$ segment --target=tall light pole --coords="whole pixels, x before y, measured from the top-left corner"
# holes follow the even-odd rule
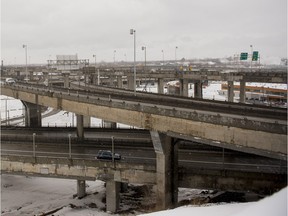
[[[160,51],[162,52],[163,66],[164,66],[164,50]]]
[[[100,73],[98,68],[97,82],[99,86],[100,82],[100,74],[98,73]],[[95,58],[95,73],[96,71],[96,57],[97,57],[94,53],[93,57]]]
[[[27,45],[23,45],[23,48],[25,48],[25,56],[26,62],[25,75],[25,80],[28,81],[28,74],[27,61]]]
[[[177,52],[178,46],[176,46],[175,49],[175,63],[176,65],[177,57]]]
[[[97,57],[94,53],[93,56],[95,59],[95,69],[96,67],[96,59],[97,61],[96,57]]]
[[[115,63],[115,56],[116,50],[114,50],[113,54],[114,52],[113,60],[114,58],[114,65]]]
[[[251,56],[250,69],[252,73],[252,65],[253,51],[253,47],[254,46],[250,45],[251,51]]]
[[[144,73],[146,70],[146,47],[144,46],[142,46],[142,50],[144,50],[144,57],[145,61],[144,68]]]
[[[134,35],[134,94],[136,97],[136,30],[134,29],[130,29],[130,34],[133,35]]]

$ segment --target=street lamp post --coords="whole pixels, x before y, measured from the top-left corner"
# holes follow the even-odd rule
[[[250,45],[251,51],[251,56],[250,69],[252,73],[252,65],[253,51],[253,47],[254,46]]]
[[[114,50],[114,55],[113,57],[114,61],[114,65],[115,63],[115,56],[116,50]]]
[[[142,46],[142,50],[144,50],[144,57],[145,61],[144,66],[144,72],[146,72],[146,47],[144,46]]]
[[[98,68],[97,72],[98,70],[97,79],[97,83],[99,86],[100,82],[100,73]],[[96,71],[96,55],[93,55],[93,56],[95,59],[95,73]]]
[[[177,60],[177,52],[178,46],[176,46],[175,49],[175,64]]]
[[[23,45],[23,48],[25,48],[25,58],[26,62],[25,75],[25,80],[28,81],[28,75],[27,62],[27,45]]]
[[[96,57],[97,57],[94,53],[93,56],[95,59],[95,69],[96,67]]]
[[[136,97],[136,30],[134,29],[130,29],[130,34],[133,35],[134,35],[134,94]]]

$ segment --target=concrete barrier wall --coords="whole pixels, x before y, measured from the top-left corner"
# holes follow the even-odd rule
[[[1,169],[2,173],[8,173],[24,175],[31,175],[45,177],[49,177],[73,179],[91,180],[95,180],[97,179],[106,181],[111,180],[130,183],[149,184],[155,184],[156,180],[155,170],[155,166],[149,165],[132,165],[124,163],[116,163],[93,160],[58,158],[34,157],[12,156],[1,156]]]

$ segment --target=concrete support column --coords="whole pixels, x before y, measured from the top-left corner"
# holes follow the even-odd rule
[[[29,80],[32,80],[30,81],[34,80],[34,78],[33,71],[29,71]]]
[[[89,116],[83,116],[83,126],[87,128],[91,127],[91,117]]]
[[[79,198],[83,198],[86,194],[86,185],[85,180],[77,180],[77,197]]]
[[[246,91],[245,86],[246,88],[246,82],[242,80],[240,82],[240,103],[245,103],[246,99]]]
[[[122,76],[117,76],[117,87],[119,88],[123,88],[123,85]]]
[[[159,94],[163,94],[164,92],[164,80],[161,78],[160,77],[157,81],[158,85],[158,92]]]
[[[92,83],[93,85],[97,85],[97,82],[98,78],[97,74],[92,74]]]
[[[70,86],[69,77],[69,73],[63,73],[64,79],[64,88],[69,88]]]
[[[194,98],[203,98],[202,83],[200,79],[199,81],[195,81],[194,84]]]
[[[180,94],[181,96],[188,97],[188,80],[184,79],[180,79],[179,82],[180,80]]]
[[[45,81],[47,80],[48,85],[50,85],[49,80],[49,73],[47,72],[43,72],[43,74]]]
[[[234,100],[234,85],[233,81],[228,81],[228,93],[227,91],[228,97],[228,102],[233,102]]]
[[[83,115],[76,114],[77,126],[77,137],[81,139],[84,139],[84,120]]]
[[[130,90],[134,90],[134,77],[132,76],[127,76],[127,82],[129,91]]]
[[[35,104],[27,102],[22,101],[23,105],[24,103],[25,111],[25,126],[28,127],[36,127],[34,128],[41,127],[42,125],[41,110],[41,106],[40,106],[37,104]],[[37,101],[37,96],[36,99]]]
[[[156,153],[156,169],[157,173],[156,177],[157,189],[157,195],[156,206],[157,210],[162,210],[177,206],[178,200],[178,147],[172,143],[172,138],[164,134],[160,134],[156,131],[150,131],[151,136],[153,143],[154,149]]]
[[[110,85],[111,87],[115,87],[114,84],[114,79],[115,77],[111,75],[109,78]]]
[[[106,211],[108,211],[114,213],[119,209],[120,199],[120,194],[119,196],[120,188],[120,182],[116,182],[116,181],[111,180],[106,182]]]

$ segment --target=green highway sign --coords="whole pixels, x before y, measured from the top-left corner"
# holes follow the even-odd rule
[[[258,59],[259,54],[258,51],[253,51],[252,57],[252,61],[257,61]]]
[[[247,60],[248,58],[248,53],[241,53],[240,56],[240,60]]]

